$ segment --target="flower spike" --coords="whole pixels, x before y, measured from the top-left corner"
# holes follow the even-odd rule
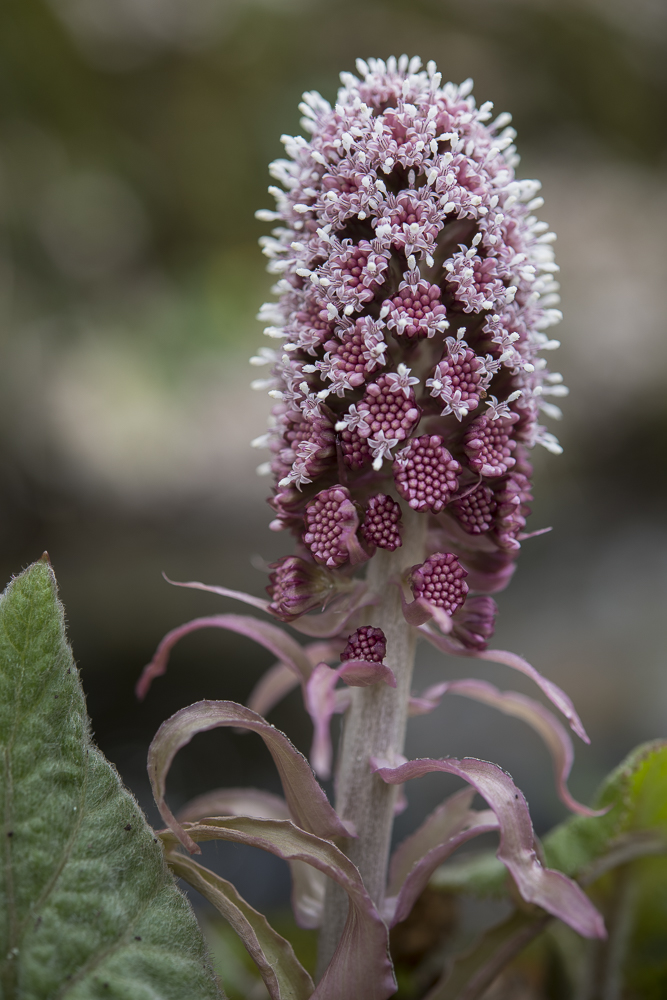
[[[526,802],[508,775],[495,765],[471,758],[406,761],[403,755],[406,716],[431,712],[446,693],[465,696],[526,721],[550,748],[560,797],[575,813],[594,815],[567,790],[573,747],[563,724],[541,703],[472,678],[443,682],[410,699],[415,642],[420,636],[447,654],[508,665],[530,677],[583,740],[589,739],[568,696],[521,657],[489,647],[498,610],[492,596],[509,585],[522,543],[539,533],[527,528],[532,491],[529,452],[537,443],[558,454],[558,441],[539,421],[561,414],[546,398],[567,393],[541,353],[559,345],[546,331],[560,319],[551,235],[536,217],[538,182],[516,178],[515,134],[506,115],[490,123],[490,103],[476,107],[471,82],[445,84],[434,63],[405,57],[357,61],[357,76],[344,72],[334,105],[315,92],[303,95],[303,136],[284,136],[285,157],[270,165],[276,208],[258,215],[276,226],[262,242],[277,299],[259,311],[272,347],[257,350],[250,362],[269,371],[252,386],[268,392],[272,402],[268,431],[252,442],[270,453],[260,470],[272,477],[270,530],[291,535],[296,548],[270,565],[269,600],[195,583],[183,584],[251,604],[314,642],[304,646],[271,623],[228,614],[194,620],[167,635],[138,683],[140,697],[165,669],[173,643],[198,627],[221,627],[255,638],[276,660],[249,695],[249,708],[226,702],[201,702],[166,721],[150,749],[150,772],[158,808],[171,829],[162,835],[171,854],[178,841],[193,852],[198,839],[227,839],[271,850],[292,865],[295,915],[301,926],[321,926],[317,986],[313,989],[282,942],[221,879],[207,877],[186,859],[173,861],[208,893],[250,941],[270,993],[286,997],[284,968],[294,971],[294,998],[386,1000],[397,988],[387,951],[387,926],[403,921],[436,867],[461,845],[484,832],[499,830],[499,854],[523,899],[560,918],[585,937],[605,936],[601,917],[575,882],[541,864]],[[176,820],[165,803],[165,778],[175,753],[197,733],[218,726],[251,729],[262,736],[280,772],[286,799],[275,801],[253,792],[207,799],[212,809],[255,810],[254,815]],[[400,787],[410,778],[437,771],[458,775],[469,787],[449,798],[396,852],[387,878],[393,816],[406,803]],[[261,715],[299,685],[313,725],[312,766],[325,779],[333,773],[331,718],[345,711],[334,782],[335,812],[306,761]],[[473,792],[481,794],[490,808],[471,810]],[[273,946],[280,962],[274,974],[266,955]],[[348,894],[324,888],[326,875]]]

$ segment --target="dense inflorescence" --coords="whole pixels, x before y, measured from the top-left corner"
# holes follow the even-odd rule
[[[278,224],[263,242],[279,301],[265,305],[260,314],[277,349],[265,349],[252,361],[271,364],[270,378],[257,381],[275,400],[269,433],[255,443],[270,447],[273,459],[264,467],[275,478],[273,529],[290,528],[298,538],[301,557],[347,577],[380,547],[391,551],[401,545],[401,505],[430,518],[429,547],[422,571],[456,563],[473,591],[492,593],[508,583],[529,510],[531,469],[526,454],[537,442],[558,453],[558,441],[540,423],[541,413],[557,418],[559,409],[545,397],[565,395],[560,374],[549,374],[541,352],[559,346],[546,331],[560,319],[551,234],[533,213],[542,205],[537,182],[515,178],[517,158],[508,114],[492,119],[490,103],[476,108],[469,82],[443,85],[434,65],[404,58],[358,62],[359,78],[345,72],[334,108],[317,93],[304,94],[302,125],[311,138],[283,136],[287,157],[271,165],[277,209],[257,214]],[[302,567],[294,607],[314,605],[303,598]],[[441,607],[461,606],[464,586]]]
[[[386,655],[386,637],[381,629],[371,626],[362,626],[349,636],[346,646],[341,655],[341,661],[356,659],[381,663]]]
[[[420,566],[414,568],[411,578],[411,584],[415,598],[423,600],[436,607],[442,608],[452,616],[463,604],[469,587],[465,581],[467,573],[453,553],[434,553]]]

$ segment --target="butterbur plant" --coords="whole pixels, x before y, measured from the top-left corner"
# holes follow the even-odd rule
[[[291,550],[270,567],[268,599],[197,582],[179,584],[250,604],[260,615],[216,614],[190,621],[167,634],[137,684],[139,699],[166,669],[173,644],[202,627],[224,628],[255,640],[276,659],[243,704],[201,700],[164,721],[149,749],[148,772],[165,829],[154,833],[111,766],[93,744],[48,556],[13,580],[0,598],[0,796],[4,853],[0,873],[0,998],[10,1000],[221,998],[194,914],[173,879],[185,879],[213,904],[244,943],[271,1000],[385,1000],[398,992],[404,1000],[477,1000],[508,966],[516,971],[526,948],[543,969],[541,996],[556,1000],[648,1000],[667,995],[664,900],[667,896],[667,742],[658,740],[636,749],[606,781],[592,807],[577,802],[566,785],[574,758],[570,732],[589,740],[569,696],[519,655],[491,647],[496,611],[493,595],[510,583],[531,511],[531,447],[561,450],[541,421],[560,415],[550,398],[566,394],[559,375],[548,371],[544,353],[558,346],[547,332],[559,319],[551,232],[536,218],[538,183],[518,180],[510,119],[474,102],[470,83],[443,85],[434,65],[404,58],[358,62],[358,76],[344,74],[335,107],[313,92],[303,97],[304,137],[283,137],[288,158],[274,162],[276,209],[258,215],[277,224],[264,243],[277,299],[260,310],[274,347],[261,350],[252,363],[268,365],[268,377],[255,384],[274,400],[269,432],[254,444],[270,448],[272,529],[291,537]],[[407,719],[432,712],[451,694],[471,699],[528,723],[551,751],[557,794],[574,815],[538,842],[524,796],[501,766],[471,757],[404,757]],[[197,797],[174,816],[166,800],[166,780],[176,753],[200,733],[220,727],[252,732],[263,740],[278,771],[284,794],[224,786]],[[317,965],[299,959],[292,944],[226,880],[194,859],[208,840],[225,840],[269,851],[291,867],[293,919],[300,928],[319,930]],[[460,893],[503,898],[509,915],[480,934],[467,951],[441,938],[442,908]],[[431,772],[453,775],[462,785],[391,853],[393,818],[406,804],[403,785]],[[314,729],[309,762],[265,717],[284,696],[299,687]],[[413,692],[413,663],[418,639],[471,666],[470,676],[452,678],[445,658],[441,683]],[[477,660],[511,667],[534,682],[539,700],[474,677]],[[483,834],[497,837],[497,849],[451,855]],[[418,957],[403,965],[411,923]],[[334,776],[333,804],[319,781]],[[334,757],[334,716],[343,716]],[[508,982],[498,997],[523,995]]]
[[[542,203],[537,182],[516,179],[515,134],[505,113],[493,119],[490,102],[477,109],[469,82],[443,85],[434,64],[402,59],[358,61],[358,77],[345,72],[335,107],[313,92],[300,104],[307,138],[283,136],[287,157],[271,164],[277,208],[257,215],[277,225],[263,243],[278,298],[261,309],[273,347],[262,349],[251,363],[268,366],[268,377],[254,383],[274,400],[269,432],[252,444],[270,449],[271,460],[259,470],[273,476],[271,529],[292,535],[293,551],[272,564],[267,601],[215,586],[186,584],[247,602],[314,641],[302,646],[275,623],[231,614],[195,620],[167,635],[138,684],[140,697],[165,669],[172,644],[191,630],[214,625],[252,636],[277,657],[245,706],[206,701],[180,711],[162,726],[150,750],[149,767],[172,867],[210,897],[238,929],[258,962],[271,996],[386,998],[396,991],[387,930],[405,919],[434,872],[460,846],[483,832],[498,831],[498,853],[522,904],[558,918],[585,938],[605,938],[603,918],[575,880],[544,865],[523,795],[499,765],[471,758],[406,760],[403,754],[407,718],[434,710],[442,697],[457,693],[523,719],[543,737],[553,756],[558,793],[570,809],[586,817],[596,813],[573,799],[565,783],[572,763],[572,742],[556,711],[583,741],[587,734],[568,696],[518,655],[489,648],[497,608],[491,595],[508,586],[526,530],[531,490],[529,452],[536,444],[558,454],[558,441],[540,420],[560,415],[551,397],[566,395],[560,374],[549,372],[544,354],[559,346],[548,331],[560,319],[551,232],[534,214]],[[320,928],[317,986],[299,971],[286,944],[274,964],[231,888],[179,852],[198,853],[197,841],[218,837],[261,846],[292,863],[294,915],[302,926]],[[220,792],[176,820],[165,802],[165,777],[174,755],[194,734],[220,725],[252,729],[264,739],[280,772],[286,798],[278,803],[248,791]],[[447,680],[416,696],[411,685],[415,648],[420,637],[445,654],[504,664],[529,676],[554,708],[474,678]],[[331,719],[344,713],[335,770],[335,810],[300,753],[261,716],[298,684],[314,725],[311,765],[322,779],[332,773]],[[402,804],[401,785],[432,771],[454,774],[465,783],[389,858],[393,819]],[[477,792],[489,808],[470,807]]]

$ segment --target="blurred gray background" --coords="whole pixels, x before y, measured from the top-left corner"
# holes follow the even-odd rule
[[[522,175],[541,178],[546,205],[540,213],[557,232],[563,299],[562,350],[549,358],[571,389],[560,434],[564,456],[537,455],[533,530],[550,524],[554,531],[526,543],[515,579],[500,601],[498,644],[523,654],[572,695],[593,742],[578,748],[571,789],[587,801],[601,777],[640,741],[667,734],[667,679],[663,646],[667,605],[667,436],[665,303],[667,234],[667,8],[661,0],[124,0],[5,0],[0,9],[0,559],[3,581],[48,549],[58,577],[97,739],[154,819],[145,773],[146,747],[160,722],[179,707],[204,697],[243,700],[271,658],[245,639],[211,631],[186,638],[142,706],[134,700],[133,684],[164,632],[195,615],[240,608],[212,596],[169,588],[160,573],[262,593],[267,579],[257,566],[288,551],[288,539],[268,532],[267,483],[253,471],[261,456],[247,445],[264,428],[268,400],[247,387],[254,373],[246,361],[263,340],[254,313],[269,294],[253,211],[269,206],[267,163],[282,152],[279,135],[298,131],[300,93],[314,87],[333,100],[339,70],[353,70],[355,56],[416,53],[436,60],[446,79],[475,78],[475,96],[515,116]],[[473,755],[502,763],[524,789],[540,832],[565,815],[554,794],[547,752],[523,724],[454,697],[432,715],[410,723],[410,755]],[[199,737],[177,760],[169,784],[173,805],[217,785],[252,784],[276,790],[276,780],[261,741],[224,731]],[[239,849],[219,853],[218,862],[255,904],[276,905],[285,900],[286,880],[277,867]],[[398,820],[398,835],[407,832],[455,783],[435,775],[409,789],[412,809]],[[295,693],[270,717],[307,752],[311,727]],[[416,687],[470,671],[470,665],[422,651]],[[471,672],[533,695],[530,683],[503,668],[485,664]]]

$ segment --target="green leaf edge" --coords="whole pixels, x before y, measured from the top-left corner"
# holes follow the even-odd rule
[[[123,786],[119,775],[92,742],[82,687],[65,635],[64,610],[58,599],[55,576],[46,554],[11,581],[0,598],[0,692],[5,698],[5,721],[14,710],[15,726],[0,726],[0,784],[14,793],[14,803],[34,801],[32,806],[13,816],[5,794],[2,809],[4,862],[0,876],[0,1000],[93,1000],[99,997],[138,1000],[158,997],[165,1000],[221,1000],[224,996],[209,961],[205,941],[188,900],[177,887],[163,857],[161,847],[134,797]],[[52,765],[56,779],[43,789],[37,810],[26,748],[38,764]],[[119,817],[110,827],[88,823],[99,814],[108,819],[109,814]],[[49,848],[61,833],[62,852],[49,861]],[[42,876],[42,889],[34,898],[24,890]],[[36,723],[38,736],[31,744],[21,737]],[[72,820],[72,801],[87,803]],[[83,839],[91,856],[82,859]],[[15,772],[27,780],[12,784]],[[123,907],[126,903],[131,912],[129,921]],[[131,903],[131,890],[140,902]],[[12,938],[10,914],[15,916]],[[89,948],[92,937],[98,946]]]

